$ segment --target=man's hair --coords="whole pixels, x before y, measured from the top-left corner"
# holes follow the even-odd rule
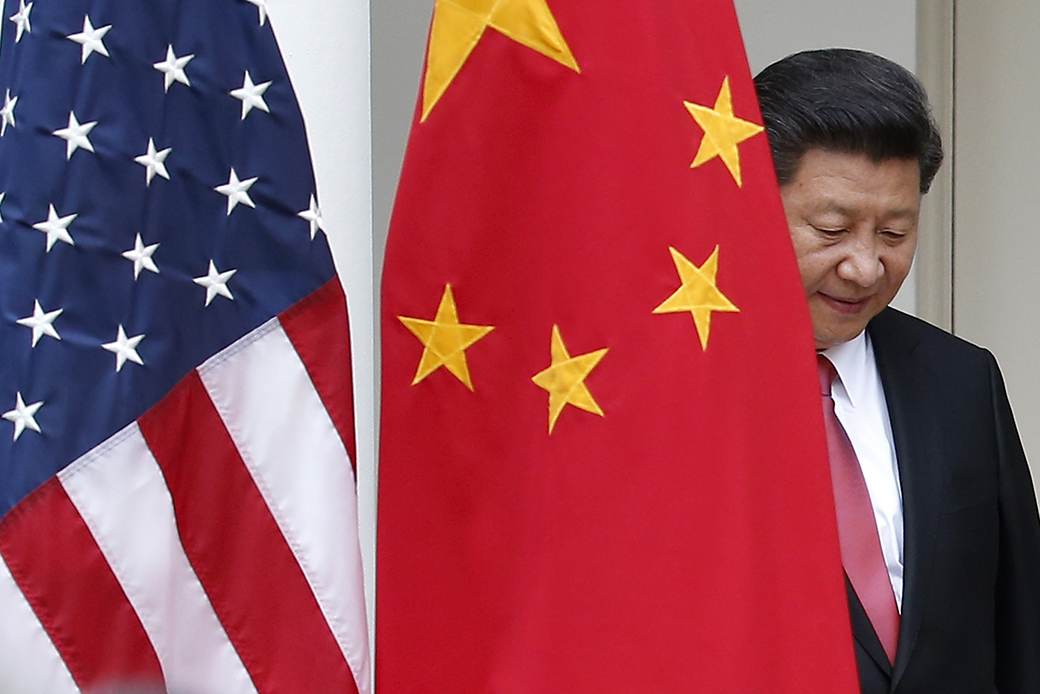
[[[872,53],[848,49],[826,49],[795,53],[766,68],[754,79],[780,185],[788,184],[795,176],[802,157],[808,149],[816,148],[864,154],[877,163],[886,159],[915,159],[919,162],[921,194],[927,192],[943,158],[942,143],[923,88],[908,70],[889,60]]]

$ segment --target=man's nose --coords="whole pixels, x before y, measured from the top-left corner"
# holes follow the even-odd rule
[[[851,243],[848,254],[838,265],[837,272],[840,278],[866,288],[873,286],[884,275],[884,267],[879,255],[875,239],[872,234],[869,239],[856,239]]]

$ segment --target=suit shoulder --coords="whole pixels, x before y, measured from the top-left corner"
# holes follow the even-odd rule
[[[883,311],[871,321],[869,331],[875,346],[907,352],[915,352],[938,360],[942,363],[967,365],[968,364],[991,363],[995,361],[991,353],[986,349],[954,335],[923,320],[889,307]]]

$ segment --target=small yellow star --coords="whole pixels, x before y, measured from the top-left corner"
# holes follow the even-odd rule
[[[568,403],[587,411],[603,416],[603,412],[584,383],[585,379],[598,364],[608,350],[602,349],[572,358],[568,352],[560,334],[559,327],[554,324],[551,341],[551,366],[535,375],[532,379],[535,384],[549,392],[549,433],[551,434],[558,418]]]
[[[538,52],[580,73],[579,68],[545,0],[437,0],[431,29],[423,90],[423,105],[421,121],[425,121],[435,105],[450,85],[487,29],[493,28],[509,38]]]
[[[466,359],[465,350],[493,330],[493,326],[466,325],[459,322],[457,309],[450,284],[445,287],[434,321],[398,316],[399,320],[422,342],[424,349],[412,386],[418,384],[434,371],[443,366],[472,391],[473,388]]]
[[[722,159],[738,186],[742,186],[742,178],[738,144],[763,131],[763,127],[754,123],[737,118],[733,114],[732,96],[727,75],[724,80],[713,109],[684,101],[684,104],[697,123],[704,131],[704,136],[690,168],[696,168],[717,156]]]
[[[703,350],[706,350],[710,332],[712,311],[739,312],[738,308],[720,292],[716,285],[719,249],[718,245],[702,266],[698,268],[674,248],[669,248],[674,263],[682,283],[679,289],[653,311],[654,314],[684,312],[689,311],[693,317]]]

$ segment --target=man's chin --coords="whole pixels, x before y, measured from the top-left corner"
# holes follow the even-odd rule
[[[852,314],[833,310],[826,302],[819,301],[814,305],[810,306],[816,349],[820,350],[834,347],[854,339],[864,331],[868,323],[879,311],[875,305],[864,306],[862,310]]]
[[[825,350],[845,343],[857,337],[866,327],[866,321],[861,321],[854,324],[830,325],[819,328],[814,324],[814,338],[817,351]]]

